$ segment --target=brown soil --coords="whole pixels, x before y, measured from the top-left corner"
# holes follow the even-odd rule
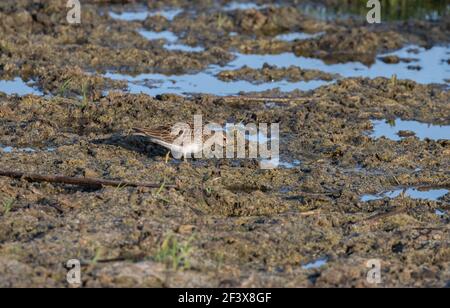
[[[445,287],[450,281],[449,214],[450,194],[438,201],[414,200],[406,196],[362,203],[361,196],[409,186],[450,188],[450,141],[421,140],[410,134],[398,143],[385,138],[373,139],[366,134],[372,129],[371,119],[409,119],[444,125],[450,125],[449,91],[441,86],[423,85],[403,80],[350,78],[312,91],[283,94],[286,100],[259,100],[256,96],[281,96],[278,92],[259,93],[253,98],[225,98],[202,95],[195,97],[131,95],[120,91],[126,85],[102,77],[101,73],[107,71],[134,73],[155,72],[173,74],[200,71],[212,64],[224,64],[232,58],[232,50],[267,53],[295,50],[297,54],[312,56],[335,62],[351,59],[370,63],[383,51],[400,48],[409,42],[428,43],[449,36],[444,23],[393,23],[374,30],[355,21],[317,21],[290,8],[268,8],[261,11],[183,13],[170,22],[159,17],[139,22],[116,21],[106,15],[105,1],[83,1],[83,23],[77,27],[64,23],[65,2],[57,1],[23,1],[0,2],[0,74],[3,79],[18,76],[35,81],[49,96],[8,96],[0,93],[0,146],[31,147],[35,152],[0,150],[0,168],[35,173],[175,184],[179,189],[147,189],[126,187],[91,189],[56,184],[36,183],[0,177],[0,287],[48,286],[65,287],[67,270],[63,265],[70,259],[81,259],[83,287],[332,287],[368,287],[366,262],[371,259],[382,260],[382,287]],[[225,160],[165,161],[166,150],[128,133],[133,126],[154,126],[192,120],[196,113],[211,121],[277,122],[281,124],[281,157],[286,161],[300,160],[301,164],[290,169],[261,170],[255,160]],[[262,70],[245,70],[230,72],[227,78],[250,80],[328,78],[325,73],[305,71],[295,66],[285,70],[268,66]],[[157,30],[167,29],[183,35],[185,44],[206,46],[205,52],[191,53],[165,50],[161,41],[147,41],[135,32],[142,27]],[[325,36],[302,42],[277,42],[273,35],[301,30],[312,33],[326,31]],[[316,269],[306,269],[301,266],[326,256],[328,264]],[[166,244],[176,245],[178,260],[164,254]],[[181,7],[191,8],[191,1],[165,1]],[[208,7],[209,1],[199,1],[198,8]],[[162,1],[148,1],[152,7],[161,6]],[[437,209],[448,213],[443,216],[435,215]],[[423,39],[427,28],[430,34],[429,39]],[[105,89],[117,90],[105,95]]]
[[[217,76],[220,80],[227,81],[245,80],[256,83],[286,80],[292,82],[303,81],[320,80],[331,81],[341,77],[338,75],[330,74],[315,70],[307,70],[294,66],[286,68],[280,68],[266,64],[260,69],[254,69],[247,67],[243,67],[240,69],[230,71],[226,70],[221,71]]]

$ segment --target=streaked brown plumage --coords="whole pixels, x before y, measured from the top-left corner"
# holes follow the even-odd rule
[[[150,141],[166,148],[172,152],[176,156],[182,156],[186,158],[189,155],[198,153],[202,151],[204,142],[212,136],[206,136],[202,134],[202,129],[197,133],[202,135],[202,141],[200,142],[194,138],[195,134],[193,123],[179,123],[172,126],[161,126],[154,128],[133,128],[134,135],[148,137]],[[226,137],[224,133],[223,140],[226,145]],[[180,139],[184,141],[182,145],[179,144]]]

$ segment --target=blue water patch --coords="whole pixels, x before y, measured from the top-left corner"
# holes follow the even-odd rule
[[[268,7],[268,5],[260,5],[253,3],[247,2],[249,3],[232,2],[223,7],[224,11],[244,10],[249,10],[251,9],[260,10]]]
[[[444,83],[450,72],[449,66],[442,64],[442,60],[449,56],[445,53],[450,52],[450,47],[437,47],[427,50],[416,47],[419,52],[413,56],[419,60],[414,64],[423,65],[423,70],[411,72],[407,67],[407,63],[387,64],[378,59],[374,65],[368,67],[358,62],[351,62],[343,64],[326,64],[323,60],[302,57],[298,57],[292,53],[283,53],[275,55],[261,55],[234,53],[235,59],[223,67],[212,65],[204,71],[196,74],[190,74],[171,76],[159,74],[143,74],[135,77],[110,72],[104,76],[117,80],[124,80],[129,82],[129,91],[136,94],[143,93],[153,96],[165,93],[172,93],[181,95],[199,93],[218,95],[234,95],[243,92],[260,92],[278,88],[283,92],[290,92],[296,90],[307,91],[333,83],[329,81],[318,80],[294,82],[280,81],[256,84],[246,81],[238,81],[224,82],[214,76],[222,70],[234,70],[246,66],[255,69],[260,69],[266,63],[280,67],[288,67],[294,65],[304,69],[318,70],[332,74],[338,74],[344,77],[367,77],[371,78],[382,77],[391,78],[393,73],[397,74],[398,78],[408,78],[420,83]],[[140,33],[149,39],[163,38],[168,42],[165,47],[176,46],[177,36],[169,32],[155,32],[142,30]],[[393,54],[401,56],[410,52],[411,45]],[[186,51],[193,47],[178,45],[178,49]],[[196,51],[201,49],[190,49]]]
[[[170,21],[172,20],[184,10],[180,9],[167,9],[155,11],[148,11],[145,9],[139,9],[141,10],[123,12],[121,13],[109,12],[109,14],[113,19],[125,21],[143,21],[148,18],[146,17],[159,15],[164,17]]]
[[[324,257],[326,258],[321,258],[310,263],[308,263],[304,265],[302,265],[302,269],[306,270],[317,269],[318,269],[326,265],[328,262],[329,261],[328,258]]]
[[[128,89],[130,93],[137,94],[143,93],[153,96],[168,93],[172,93],[180,95],[186,95],[198,93],[217,95],[221,96],[234,95],[243,92],[256,92],[270,90],[277,88],[285,92],[290,92],[296,90],[311,90],[330,83],[322,80],[315,80],[307,82],[297,82],[293,83],[284,81],[265,83],[257,85],[247,81],[239,81],[225,82],[220,80],[215,77],[213,72],[202,72],[197,74],[173,76],[168,76],[160,74],[142,74],[134,77],[127,75],[112,73],[105,74],[105,77],[115,80],[124,80],[128,81]]]
[[[201,47],[194,47],[182,44],[176,43],[179,38],[173,32],[167,31],[156,32],[143,29],[139,29],[138,33],[148,40],[156,40],[163,39],[167,42],[164,46],[165,49],[174,51],[195,52],[203,52],[205,48]]]
[[[13,95],[15,94],[20,96],[27,95],[43,95],[43,93],[37,90],[36,90],[23,81],[22,79],[17,77],[13,80],[0,80],[0,92],[6,93],[8,95]]]
[[[169,31],[164,31],[158,32],[141,29],[137,32],[145,38],[149,40],[156,40],[163,39],[170,43],[175,43],[178,39],[178,37],[173,33]]]
[[[0,152],[8,153],[12,153],[13,152],[13,148],[9,146],[3,147],[0,146]]]
[[[416,1],[416,3],[406,5],[406,3],[394,3],[389,6],[390,2],[382,5],[382,17],[383,21],[403,21],[411,19],[432,21],[436,21],[448,16],[448,12],[450,11],[450,6],[444,1]],[[319,1],[302,1],[297,7],[301,10],[303,14],[314,17],[320,20],[351,19],[366,19],[367,10],[363,9],[362,3],[358,1],[342,1],[341,5],[325,5]]]
[[[181,9],[165,9],[163,10],[153,11],[148,15],[153,16],[159,15],[164,17],[170,21],[171,21],[177,16],[184,11]]]
[[[22,148],[15,148],[10,146],[2,147],[0,145],[0,151],[1,151],[5,153],[21,152],[24,153],[33,153],[37,152],[36,150],[28,147]]]
[[[193,52],[202,52],[206,50],[202,47],[196,46],[198,47],[193,47],[188,45],[182,44],[166,44],[164,47],[165,49],[174,51]]]
[[[361,197],[361,202],[366,202],[378,200],[381,200],[385,198],[393,199],[398,197],[402,194],[412,199],[420,200],[437,201],[449,193],[449,190],[445,189],[430,189],[426,190],[415,188],[409,188],[407,189],[399,189],[382,193],[375,195],[365,195]]]
[[[259,162],[262,169],[275,169],[279,168],[284,169],[293,169],[301,165],[301,161],[297,160],[291,161],[293,162],[284,161],[279,158],[273,158],[271,159],[264,159]]]
[[[21,147],[4,146],[1,146],[0,144],[0,153],[25,153],[47,152],[52,152],[56,151],[56,149],[52,147],[45,148],[43,149],[39,149],[28,147],[19,148]]]
[[[124,12],[120,13],[110,12],[109,14],[113,19],[127,21],[142,21],[146,19],[149,15],[149,13],[145,11],[138,11],[134,12]]]
[[[375,138],[385,137],[395,141],[399,141],[403,139],[403,138],[399,136],[399,132],[404,131],[410,131],[414,133],[419,139],[423,140],[426,138],[433,140],[450,139],[450,125],[443,126],[424,123],[416,121],[406,121],[399,119],[397,119],[391,123],[384,120],[371,120],[374,127],[373,131],[370,135],[370,137]]]
[[[438,209],[436,209],[435,212],[436,215],[440,217],[444,217],[448,215],[447,214],[445,211]]]
[[[325,33],[323,32],[316,33],[314,34],[310,34],[302,32],[296,32],[292,33],[282,34],[275,37],[275,39],[288,42],[292,42],[298,40],[305,40],[319,37],[323,35]]]
[[[438,83],[445,84],[450,75],[450,66],[442,64],[442,60],[448,59],[448,52],[450,52],[450,46],[436,46],[428,50],[417,46],[408,46],[395,52],[381,55],[379,57],[390,55],[397,56],[401,58],[415,58],[414,66],[421,67],[418,71],[410,69],[411,63],[386,64],[381,60],[377,58],[374,64],[367,66],[359,62],[351,62],[335,64],[328,64],[319,59],[299,57],[292,53],[283,53],[275,55],[257,55],[237,54],[237,58],[228,66],[237,67],[241,67],[245,65],[256,69],[260,68],[266,63],[280,67],[298,66],[304,69],[309,69],[320,70],[327,73],[338,74],[344,77],[365,77],[372,78],[383,77],[390,78],[395,74],[398,79],[409,79],[424,84]],[[417,50],[418,53],[411,54],[412,49]]]

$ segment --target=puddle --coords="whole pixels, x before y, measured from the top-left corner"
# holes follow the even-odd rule
[[[283,161],[279,162],[279,166],[286,169],[292,169],[297,167],[301,165],[301,161],[297,160],[295,160],[291,162],[285,162]]]
[[[110,17],[117,20],[128,21],[144,21],[149,15],[149,13],[147,12],[137,11],[139,12],[123,12],[121,13],[109,12]]]
[[[260,5],[253,3],[246,3],[232,2],[224,6],[223,10],[225,11],[244,10],[248,10],[252,9],[259,10],[269,7],[269,5]]]
[[[138,32],[140,35],[149,40],[156,40],[163,39],[170,43],[174,43],[178,41],[178,37],[173,33],[169,31],[164,31],[158,32],[141,29]]]
[[[314,33],[316,34],[311,34],[300,32],[296,32],[298,33],[292,33],[282,34],[275,37],[275,39],[283,41],[292,42],[298,40],[305,40],[322,36],[324,33],[325,32]]]
[[[148,14],[151,16],[154,16],[159,15],[164,17],[170,21],[172,20],[178,15],[184,11],[181,9],[168,9],[164,10],[154,11]]]
[[[448,216],[447,212],[439,209],[437,209],[436,211],[435,209],[435,214],[440,217],[444,217]]]
[[[272,159],[262,160],[259,162],[262,169],[275,169],[279,168],[284,169],[293,169],[299,166],[300,166],[301,162],[297,160],[295,160],[292,162],[283,161],[278,158],[274,158]]]
[[[396,0],[386,0],[381,7],[382,11],[381,13],[382,21],[401,21],[414,18],[435,21],[444,17],[449,13],[450,9],[446,1],[431,1],[411,0],[400,3]],[[327,6],[315,3],[313,4],[309,3],[299,5],[299,8],[306,14],[322,20],[329,20],[341,18],[357,17],[358,18],[365,19],[367,14],[367,7],[359,1],[343,1],[337,6]]]
[[[9,146],[0,146],[0,153],[27,153],[46,152],[53,152],[57,149],[50,147],[43,149],[36,149],[28,147],[20,148],[13,147]]]
[[[411,64],[406,63],[388,64],[377,58],[375,63],[369,67],[359,62],[350,62],[339,64],[326,64],[323,60],[303,57],[298,57],[292,53],[284,53],[276,55],[251,55],[237,54],[237,59],[229,65],[239,67],[246,65],[255,69],[260,68],[266,63],[280,67],[288,67],[295,64],[303,69],[314,69],[333,74],[339,74],[345,77],[366,77],[371,78],[382,77],[391,78],[395,73],[398,79],[410,79],[422,84],[439,83],[444,84],[450,73],[450,67],[447,65],[443,65],[441,60],[446,58],[446,53],[450,51],[450,46],[436,46],[428,50],[415,46],[407,46],[402,49],[392,53],[383,54],[378,56],[379,58],[394,55],[403,58],[411,58],[412,54],[407,51],[412,48],[417,49],[418,53],[412,56],[418,61],[413,64],[416,66],[420,66],[422,70],[416,71],[412,71],[408,68]]]
[[[378,200],[381,200],[385,198],[393,199],[399,197],[402,193],[406,196],[412,199],[420,200],[437,201],[444,196],[450,192],[446,189],[432,189],[424,190],[417,188],[409,188],[407,189],[399,189],[382,193],[375,195],[364,195],[361,199],[362,202],[366,202]]]
[[[178,9],[169,9],[149,12],[143,9],[142,10],[125,12],[120,13],[110,12],[109,13],[110,17],[117,20],[128,21],[144,21],[147,17],[152,16],[160,15],[164,17],[170,21],[172,20],[184,10]]]
[[[172,76],[168,76],[161,74],[144,74],[136,76],[131,76],[109,72],[104,76],[116,80],[129,81],[129,92],[135,94],[143,93],[152,96],[168,93],[182,95],[200,93],[222,96],[239,94],[241,92],[260,92],[278,88],[283,92],[290,92],[295,90],[308,91],[332,83],[320,80],[295,82],[281,81],[256,84],[246,81],[238,81],[226,82],[219,80],[214,76],[222,70],[232,70],[247,66],[254,69],[259,69],[265,64],[287,67],[295,65],[305,69],[319,70],[332,74],[339,74],[344,77],[366,77],[371,78],[382,77],[391,78],[394,72],[399,79],[410,79],[420,83],[444,83],[450,73],[449,65],[443,65],[441,61],[450,50],[450,46],[446,47],[437,47],[427,50],[413,46],[408,46],[397,52],[379,56],[394,55],[404,58],[412,55],[408,52],[412,47],[419,52],[413,56],[418,59],[416,64],[423,68],[419,71],[412,71],[408,69],[409,63],[387,64],[378,58],[375,64],[369,67],[359,62],[351,62],[343,64],[327,64],[321,60],[296,56],[292,53],[284,53],[276,55],[250,55],[235,53],[236,58],[224,67],[213,65],[201,73]],[[149,39],[166,39],[168,43],[166,47],[187,51],[198,51],[197,47],[192,47],[176,44],[177,36],[170,32],[156,32],[141,30],[140,34]]]
[[[39,91],[34,89],[26,83],[20,78],[16,78],[13,80],[0,80],[0,92],[6,93],[8,95],[13,95],[15,94],[20,96],[27,95],[35,95],[39,96],[44,94],[43,93]]]
[[[167,31],[158,32],[142,29],[137,32],[145,38],[149,40],[156,40],[163,39],[167,42],[164,46],[166,49],[174,51],[195,52],[200,52],[204,51],[204,47],[192,47],[187,45],[181,44],[177,44],[178,38],[173,32]]]
[[[403,137],[399,136],[400,131],[407,135],[407,132],[413,132],[419,139],[423,140],[426,138],[433,140],[450,139],[450,125],[444,126],[435,125],[423,123],[416,121],[404,121],[400,119],[396,119],[393,123],[386,122],[385,120],[371,120],[374,127],[374,131],[370,135],[370,137],[375,138],[385,137],[395,141],[399,141],[403,139]]]
[[[182,44],[166,44],[164,47],[169,50],[175,51],[194,52],[203,52],[205,49],[202,47],[194,47]]]
[[[309,270],[314,269],[318,269],[324,266],[328,263],[328,259],[329,258],[325,257],[304,265],[302,265],[302,269]]]
[[[296,90],[311,90],[329,83],[329,82],[317,80],[306,82],[301,82],[291,83],[284,81],[260,84],[256,85],[246,81],[241,81],[225,82],[218,79],[214,76],[218,70],[213,69],[208,72],[204,72],[192,75],[168,76],[160,74],[144,74],[133,77],[128,75],[109,73],[105,74],[105,77],[115,80],[124,80],[129,82],[129,92],[135,94],[143,93],[152,96],[168,93],[183,95],[198,93],[208,94],[222,96],[234,95],[243,92],[258,92],[278,88],[282,91],[289,92]]]

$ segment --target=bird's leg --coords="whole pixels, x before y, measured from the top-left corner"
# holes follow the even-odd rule
[[[167,151],[169,152],[166,154],[165,161],[166,164],[169,162],[170,156],[171,151]]]

